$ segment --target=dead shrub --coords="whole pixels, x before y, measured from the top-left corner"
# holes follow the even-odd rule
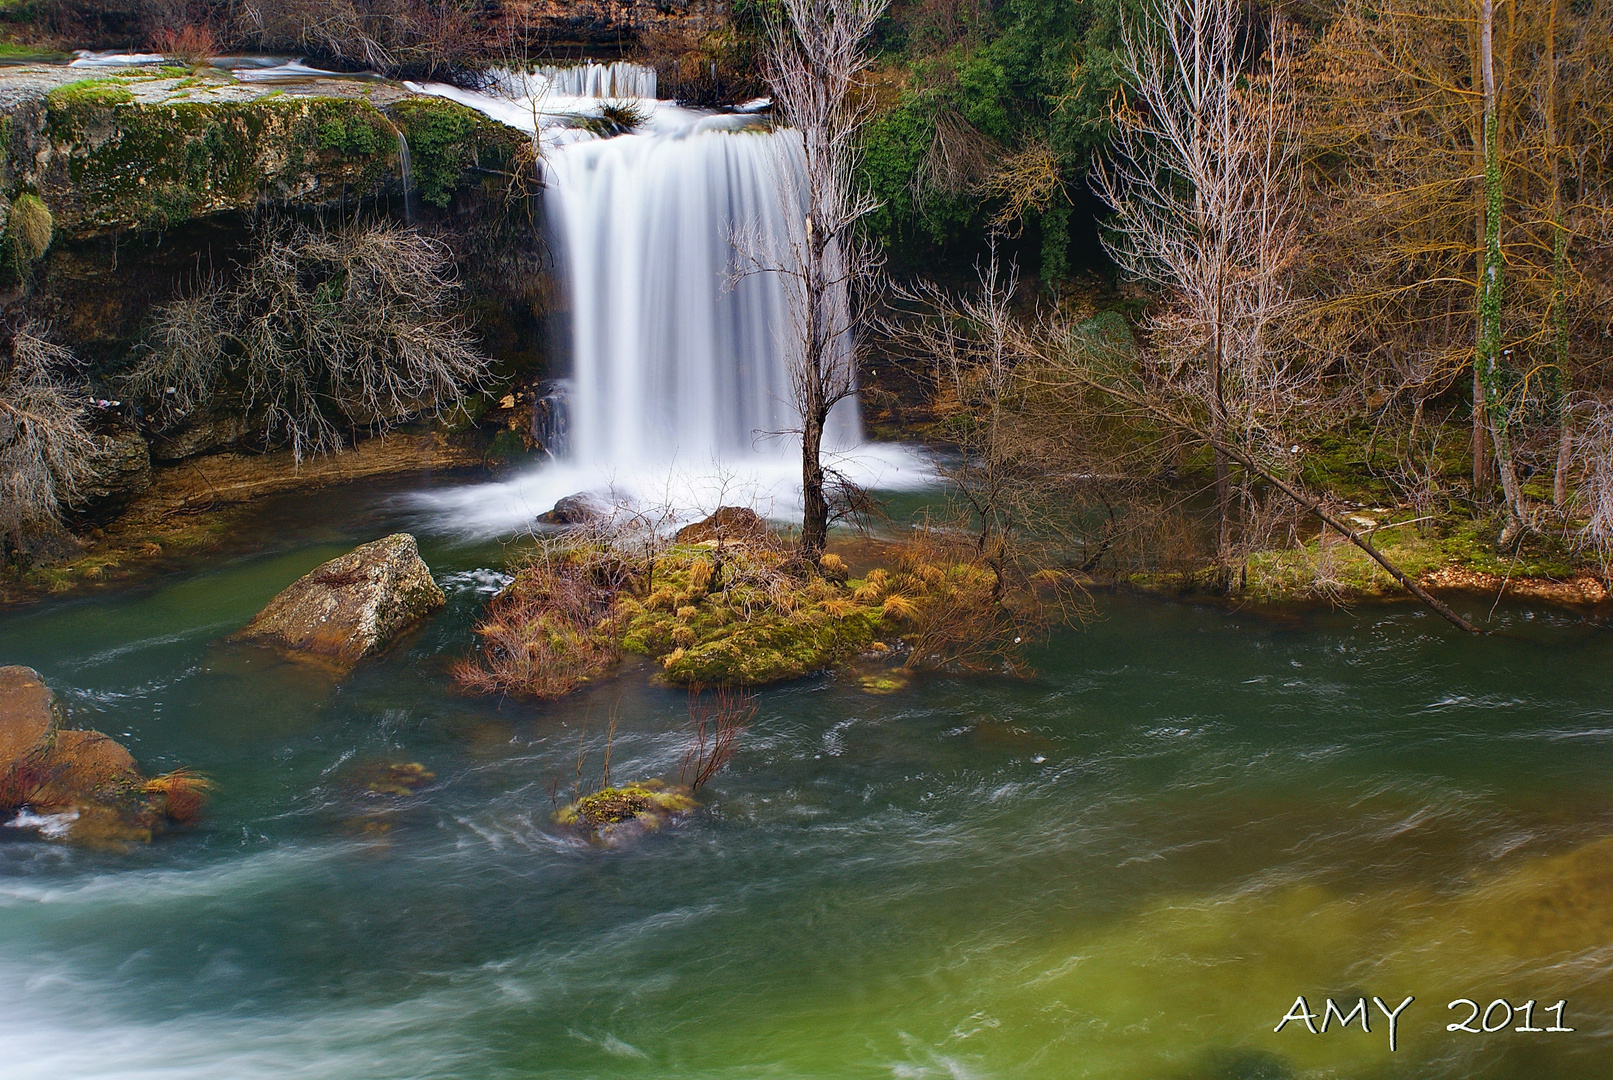
[[[544,547],[517,574],[515,580],[491,602],[476,632],[481,641],[478,652],[453,666],[453,676],[460,686],[473,693],[502,694],[547,699],[562,697],[607,670],[621,657],[615,638],[613,603],[624,583],[615,555],[597,550]]]
[[[209,277],[193,295],[158,308],[135,366],[125,380],[131,394],[151,403],[158,423],[171,425],[208,406],[226,380],[242,383],[246,405],[258,419],[265,444],[289,443],[296,458],[338,450],[346,434],[362,427],[377,435],[416,415],[452,409],[487,376],[490,366],[456,307],[459,291],[448,246],[416,229],[373,220],[328,230],[301,225],[260,230],[251,264],[241,268],[233,285]]]
[[[737,751],[737,739],[754,718],[757,710],[754,694],[731,687],[721,687],[705,695],[698,687],[691,690],[689,704],[691,741],[680,762],[680,783],[687,784],[691,793],[697,790],[725,767]]]
[[[76,375],[77,362],[67,349],[48,340],[45,328],[29,319],[13,327],[8,345],[0,355],[0,528],[5,546],[14,552],[25,551],[27,534],[40,529],[60,529],[63,509],[77,498],[82,485],[93,476],[93,457],[100,444],[89,428],[88,391]]]
[[[218,40],[210,27],[200,24],[188,24],[177,29],[164,29],[154,35],[154,43],[166,60],[191,68],[204,63],[220,52]]]
[[[181,768],[145,781],[141,792],[151,798],[153,809],[177,824],[190,824],[197,819],[215,785],[209,778],[188,768]]]

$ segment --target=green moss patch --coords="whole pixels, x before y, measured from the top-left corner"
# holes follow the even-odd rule
[[[613,787],[607,787],[581,797],[557,811],[554,817],[557,823],[577,830],[591,840],[608,844],[622,838],[628,830],[639,832],[657,830],[672,820],[697,808],[698,804],[686,788],[670,788],[657,779]]]
[[[854,599],[855,582],[840,586],[815,574],[784,568],[785,555],[765,547],[680,545],[657,558],[649,593],[618,599],[622,648],[658,659],[668,680],[681,685],[750,686],[796,678],[829,667],[869,648],[881,632],[881,608]]]
[[[373,190],[396,170],[396,150],[391,121],[367,102],[329,98],[275,98],[246,102],[171,101],[160,104],[130,104],[127,89],[111,80],[91,80],[55,90],[48,98],[44,133],[57,151],[40,187],[63,228],[76,233],[114,226],[162,227],[205,214],[250,208],[263,198],[312,204],[339,198],[344,190]]]
[[[508,165],[516,150],[527,141],[525,136],[466,107],[441,98],[416,97],[393,104],[390,111],[408,141],[415,186],[424,202],[444,208],[468,171],[475,169],[501,170]]]

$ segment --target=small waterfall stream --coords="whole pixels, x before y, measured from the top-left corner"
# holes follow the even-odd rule
[[[401,182],[403,191],[405,222],[412,225],[414,219],[412,196],[414,189],[410,151],[406,136],[400,127],[397,131],[397,141]]]

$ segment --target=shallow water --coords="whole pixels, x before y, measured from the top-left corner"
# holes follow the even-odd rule
[[[272,547],[132,592],[51,604],[0,616],[0,661],[35,665],[66,700],[74,723],[115,733],[150,772],[189,764],[221,784],[204,824],[127,853],[60,847],[0,828],[0,1055],[7,1077],[1163,1077],[1603,1077],[1613,1059],[1613,849],[1613,694],[1606,685],[1613,638],[1570,616],[1503,609],[1495,636],[1472,641],[1402,604],[1284,618],[1102,597],[1094,621],[1049,643],[1032,681],[921,676],[896,693],[868,694],[853,675],[825,675],[766,691],[736,761],[701,794],[706,808],[670,830],[609,852],[578,845],[549,824],[551,777],[569,786],[582,737],[595,778],[607,718],[618,715],[613,777],[675,777],[688,702],[630,663],[622,677],[555,706],[456,697],[444,672],[497,578],[502,548],[426,538],[422,546],[451,603],[423,632],[341,682],[222,642],[277,590],[322,560],[402,519],[384,492],[360,491],[283,502]],[[1300,993],[1310,1002],[1416,998],[1399,1017],[1395,1053],[1375,1007],[1371,1032],[1272,1030]],[[1544,1005],[1567,999],[1564,1033],[1447,1033],[1456,997]],[[369,792],[376,769],[417,761],[435,776],[412,796]]]

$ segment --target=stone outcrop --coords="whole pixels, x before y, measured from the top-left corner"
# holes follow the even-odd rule
[[[78,516],[84,520],[102,522],[114,517],[151,486],[153,480],[152,461],[146,442],[138,430],[126,424],[115,424],[102,433],[101,449],[94,458],[94,475],[83,484],[79,492],[84,509]]]
[[[277,595],[235,638],[322,657],[346,667],[375,652],[446,603],[446,597],[433,580],[412,536],[398,533],[364,545],[313,570]]]
[[[305,209],[329,207],[356,198],[402,191],[398,134],[408,137],[415,171],[427,199],[441,204],[478,169],[500,169],[526,137],[453,102],[416,96],[390,85],[331,79],[282,86],[242,83],[215,69],[139,68],[84,77],[84,70],[38,66],[12,70],[0,77],[0,90],[11,135],[0,192],[36,191],[49,209],[58,235],[70,241],[122,229],[169,229],[186,221],[253,210],[266,203]]]
[[[160,817],[146,797],[146,783],[134,759],[125,747],[101,732],[63,728],[63,714],[53,693],[34,669],[20,666],[0,667],[0,814],[8,825],[37,828],[43,837],[87,843],[147,842]]]
[[[720,507],[706,519],[683,527],[674,537],[678,543],[695,544],[709,541],[763,543],[772,542],[774,537],[766,521],[749,507]]]

